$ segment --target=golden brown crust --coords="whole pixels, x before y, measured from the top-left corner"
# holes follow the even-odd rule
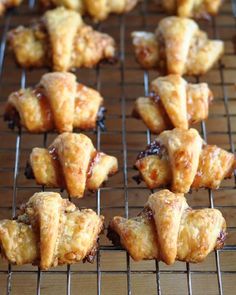
[[[45,95],[48,99],[54,120],[55,124],[57,130],[60,130],[60,132],[72,132],[73,128],[73,115],[75,107],[76,83],[76,79],[75,75],[68,73],[56,73],[52,74],[48,74],[44,75],[41,79],[40,85],[43,87],[43,91]]]
[[[44,184],[48,186],[49,187],[60,187],[65,188],[65,182],[59,161],[55,161],[55,160],[51,155],[47,149],[39,148],[34,148],[30,156],[30,164],[33,171],[33,175],[36,179],[37,184]]]
[[[180,75],[169,75],[167,76],[157,78],[151,82],[151,92],[149,97],[141,97],[137,99],[135,103],[134,114],[143,120],[147,127],[154,133],[160,133],[165,130],[173,128],[173,127],[185,129],[189,129],[189,123],[196,123],[202,121],[208,117],[209,104],[213,99],[212,93],[206,83],[193,84],[187,83]]]
[[[218,40],[209,40],[205,32],[199,31],[198,32],[194,37],[192,41],[192,43],[189,50],[189,57],[186,64],[186,72],[190,75],[202,75],[206,73],[223,54],[224,50],[224,45],[222,41]]]
[[[96,127],[96,123],[98,118],[98,114],[103,103],[103,98],[100,94],[99,92],[80,83],[77,84],[77,89],[75,101],[75,108],[74,119],[73,124],[75,128],[78,128],[86,130],[87,129],[91,129]]]
[[[198,27],[196,23],[190,19],[184,18],[168,17],[170,18],[165,18],[161,20],[156,31],[157,36],[160,34],[163,38],[165,43],[166,59],[167,67],[169,72],[174,74],[178,74],[183,75],[185,66],[188,56],[189,48],[193,37],[197,31]]]
[[[165,130],[170,129],[174,126],[169,121],[169,119],[161,102],[158,95],[157,95],[155,99],[155,95],[151,95],[150,97],[140,97],[136,99],[133,112],[133,116],[138,119],[142,119],[142,120],[147,127],[151,130],[151,132],[156,134],[160,133]]]
[[[147,69],[151,68],[156,67],[158,66],[159,58],[159,50],[158,43],[157,41],[154,33],[146,32],[133,32],[131,36],[132,36],[134,48],[135,50],[135,55],[138,62],[143,68],[147,68]]]
[[[23,208],[23,212],[19,215],[17,220],[4,220],[0,221],[0,245],[2,253],[10,262],[19,265],[31,263],[39,266],[42,270],[46,270],[59,264],[74,263],[78,262],[86,258],[95,246],[99,235],[103,228],[104,216],[98,216],[93,210],[89,209],[80,210],[73,204],[67,200],[61,198],[58,193],[42,192],[34,194]]]
[[[175,127],[179,127],[184,129],[188,129],[187,107],[186,102],[186,81],[179,76],[175,75],[171,75],[167,77],[161,77],[153,81],[151,86],[152,90],[160,96],[162,104],[165,109],[168,116]]]
[[[150,154],[150,155],[138,158],[136,162],[135,161],[135,166],[139,171],[141,175],[141,177],[145,182],[149,188],[151,188],[167,186],[170,184],[172,176],[171,173],[171,168],[169,164],[169,158],[167,150],[164,146],[161,145],[161,143],[155,141],[153,144],[155,146],[160,150],[160,152],[154,155]]]
[[[222,41],[208,39],[206,34],[200,30],[196,22],[190,19],[181,17],[173,17],[167,17],[161,20],[156,30],[155,35],[148,32],[136,32],[132,33],[134,47],[137,60],[144,68],[159,68],[169,74],[177,74],[181,75],[185,74],[194,75],[198,75],[203,74],[208,71],[224,52],[224,45]]]
[[[165,131],[160,134],[153,143],[148,146],[147,149],[139,154],[136,161],[135,166],[139,171],[141,177],[145,182],[149,188],[167,187],[171,186],[171,191],[178,193],[187,193],[192,188],[197,189],[201,187],[216,189],[220,186],[221,181],[225,178],[230,178],[236,166],[236,160],[234,155],[216,146],[206,145],[202,146],[203,141],[195,129],[184,130],[176,128],[170,131]]]
[[[83,197],[85,189],[94,190],[98,189],[108,177],[108,176],[116,173],[118,169],[118,164],[116,158],[97,151],[94,147],[91,140],[86,136],[82,134],[68,133],[63,133],[57,137],[48,149],[34,148],[30,156],[30,164],[32,168],[34,177],[37,183],[51,187],[55,187],[66,188],[68,192],[71,196],[80,198]]]
[[[194,262],[192,263],[202,262],[211,251],[222,248],[227,235],[226,230],[226,224],[224,219],[220,211],[216,209],[211,209],[207,208],[200,210],[190,210],[185,213],[181,221],[179,232],[178,242],[178,246],[177,259],[181,261]]]
[[[74,41],[74,52],[71,63],[72,63],[73,67],[86,67],[90,68],[94,66],[98,63],[103,60],[109,60],[115,58],[115,43],[113,39],[107,34],[96,31],[90,26],[84,25],[79,29]]]
[[[45,23],[49,37],[52,53],[52,59],[53,67],[55,71],[66,71],[70,66],[71,61],[72,57],[73,44],[76,34],[78,30],[83,24],[83,22],[79,14],[73,11],[69,11],[61,7],[55,10],[51,10],[46,12],[43,19]]]
[[[162,3],[163,7],[170,13],[174,13],[182,17],[191,17],[202,18],[200,17],[207,18],[209,14],[210,15],[215,15],[218,13],[221,3],[222,5],[222,0],[163,0]]]
[[[188,209],[188,206],[184,197],[183,194],[177,194],[175,195],[170,192],[166,190],[158,192],[158,199],[155,194],[149,197],[147,205],[151,209],[155,223],[156,228],[158,229],[157,234],[160,251],[162,260],[169,264],[173,264],[176,258],[177,254],[178,230],[178,226],[180,222],[184,210]]]
[[[164,145],[167,148],[172,175],[172,183],[171,188],[173,192],[177,192],[186,193],[188,192],[196,174],[199,162],[199,159],[202,147],[202,140],[198,133],[195,129],[184,130],[176,128],[172,131],[165,131],[160,134],[159,139],[160,143]]]
[[[70,73],[63,72],[56,72],[43,75],[39,84],[33,88],[22,89],[11,94],[10,95],[6,106],[5,115],[6,120],[13,121],[17,111],[20,120],[19,125],[24,126],[28,131],[36,133],[48,131],[55,129],[60,133],[65,132],[72,132],[73,128],[88,129],[95,127],[99,109],[104,100],[98,92],[81,84],[76,82],[76,76]]]
[[[210,89],[209,88],[207,83],[203,83],[195,84],[188,83],[187,88],[187,110],[189,123],[196,123],[204,120],[208,118],[209,110],[209,105],[213,100],[213,95]]]
[[[83,24],[81,17],[77,12],[65,9],[61,6],[56,9],[46,12],[42,19],[34,26],[28,28],[21,26],[9,32],[8,37],[10,46],[15,55],[16,59],[20,66],[25,67],[36,67],[49,66],[58,71],[67,71],[77,67],[92,67],[102,60],[109,60],[115,58],[115,41],[108,35],[94,30],[89,26]]]
[[[90,161],[94,154],[95,150],[93,145],[90,139],[86,136],[82,134],[63,133],[63,134],[57,137],[54,141],[49,147],[49,153],[51,152],[59,160],[60,166],[62,170],[62,175],[64,175],[65,183],[67,189],[71,196],[83,196],[86,184],[87,176],[87,172]],[[33,163],[32,159],[30,163]]]
[[[228,152],[214,145],[205,145],[200,155],[198,168],[192,187],[195,188],[206,187],[214,189],[219,188],[221,181],[226,178],[230,178],[233,172],[236,167],[236,162],[234,154]]]
[[[19,265],[30,263],[35,263],[38,259],[37,238],[36,234],[32,231],[31,227],[26,224],[22,223],[18,223],[17,221],[13,220],[2,220],[0,223],[0,247],[2,256],[9,260],[11,263]]]
[[[8,39],[10,47],[13,50],[17,63],[22,66],[27,68],[34,67],[41,67],[49,64],[48,47],[48,36],[45,30],[41,29],[43,27],[38,25],[31,28],[27,28],[23,26],[20,26],[8,32]]]
[[[86,13],[90,15],[96,21],[101,21],[107,18],[110,13],[115,13],[119,14],[127,12],[133,9],[137,3],[139,1],[137,0],[95,0],[97,1],[91,0],[42,0],[40,1],[46,8],[48,7],[52,7],[63,6],[69,9],[77,11],[81,14],[85,14]]]
[[[188,205],[183,194],[174,194],[167,190],[162,190],[150,196],[144,210],[138,217],[129,219],[123,218],[118,216],[114,217],[110,223],[109,232],[114,231],[120,237],[120,242],[129,253],[135,261],[146,259],[155,259],[160,260],[168,264],[173,264],[175,260],[179,260],[194,263],[203,261],[209,253],[215,249],[223,247],[226,236],[226,223],[220,211],[216,209],[210,209],[192,210]]]

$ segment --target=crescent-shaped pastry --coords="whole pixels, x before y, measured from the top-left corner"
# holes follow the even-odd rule
[[[208,15],[216,15],[218,12],[221,5],[223,1],[221,0],[162,0],[162,4],[166,11],[171,14],[176,14],[181,17],[186,17],[205,18],[210,16]]]
[[[135,261],[155,259],[172,265],[176,260],[194,263],[203,261],[211,251],[222,248],[226,237],[226,222],[220,211],[216,209],[204,209],[194,210],[189,207],[183,194],[175,194],[167,190],[163,190],[149,196],[148,202],[141,213],[135,218],[128,219],[118,216],[114,217],[110,223],[108,230],[108,238],[112,240],[115,245],[120,244],[126,249]]]
[[[60,7],[57,8],[46,12],[41,20],[38,21],[34,26],[28,27],[19,26],[19,27],[10,31],[8,35],[9,43],[19,65],[26,68],[33,67],[40,67],[49,66],[55,71],[67,71],[74,68],[85,67],[93,67],[101,61],[114,59],[115,53],[115,44],[113,38],[103,33],[93,30],[91,27],[84,24],[79,13]]]
[[[29,264],[38,265],[43,270],[47,270],[58,265],[76,263],[82,260],[87,260],[91,262],[96,254],[98,237],[103,229],[104,217],[97,215],[92,209],[86,209],[80,210],[72,203],[65,199],[62,199],[58,193],[50,192],[40,192],[33,195],[22,209],[21,213],[16,220],[0,220],[0,249],[1,253],[10,263],[18,265]]]
[[[68,9],[77,11],[81,14],[88,14],[96,21],[101,21],[106,19],[110,13],[122,14],[130,11],[134,8],[138,1],[139,0],[83,0],[39,0],[44,7],[49,8],[60,6],[63,6]]]
[[[162,132],[151,144],[147,146],[146,150],[139,153],[136,161],[135,166],[139,171],[141,180],[144,180],[148,187],[152,189],[154,188],[170,186],[172,191],[178,193],[187,193],[192,188],[198,189],[202,187],[207,188],[215,189],[219,188],[221,181],[226,178],[230,178],[236,166],[236,162],[235,155],[220,148],[214,145],[209,145],[204,143],[197,130],[193,129],[186,130],[178,128],[172,130]]]
[[[79,198],[83,197],[85,189],[92,190],[92,191],[97,190],[108,177],[116,173],[118,169],[118,164],[117,159],[102,152],[98,152],[94,147],[92,142],[86,135],[73,133],[61,133],[53,142],[48,149],[42,148],[33,148],[32,153],[31,151],[29,162],[26,168],[26,177],[35,179],[38,184],[67,190],[71,197],[75,197]]]
[[[166,129],[170,129],[175,127],[184,129],[188,129],[190,124],[199,122],[206,119],[208,116],[209,108],[209,104],[213,99],[212,93],[206,83],[193,84],[189,83],[178,75],[170,75],[165,77],[159,77],[151,82],[151,92],[149,97],[140,97],[136,100],[133,113],[135,117],[142,119],[146,126],[150,129],[152,133],[160,133]]]
[[[8,99],[4,116],[6,121],[10,121],[10,126],[18,125],[18,127],[23,126],[30,132],[34,133],[45,132],[56,129],[59,133],[66,132],[72,132],[73,128],[88,129],[95,128],[100,107],[104,100],[98,92],[81,84],[76,81],[76,76],[73,74],[65,72],[52,72],[43,75],[38,85],[33,88],[21,89],[19,91],[11,93]]]
[[[0,5],[0,16],[4,15],[4,13],[5,13],[7,9],[19,6],[21,4],[22,0],[1,0]]]
[[[197,23],[190,19],[178,17],[167,17],[161,20],[156,30],[155,34],[148,32],[132,32],[133,43],[137,60],[141,66],[147,69],[152,68],[157,68],[170,74],[177,74],[181,75],[185,74],[192,75],[201,75],[207,72],[219,58],[220,58],[224,51],[224,43],[219,40],[212,40],[208,39],[207,34],[199,29]]]

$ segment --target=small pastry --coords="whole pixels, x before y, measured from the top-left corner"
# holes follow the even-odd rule
[[[102,152],[98,152],[94,147],[92,142],[86,135],[73,133],[61,133],[53,142],[48,149],[42,148],[33,148],[25,173],[27,178],[34,178],[38,184],[56,188],[66,189],[71,197],[82,198],[86,189],[93,191],[97,190],[108,177],[116,173],[118,169],[118,164],[117,159]]]
[[[50,192],[40,192],[33,195],[22,209],[21,213],[16,220],[0,220],[0,247],[2,256],[6,258],[10,263],[18,265],[31,264],[39,266],[41,270],[47,270],[52,267],[59,265],[76,263],[82,260],[92,262],[93,258],[96,254],[98,237],[103,229],[104,220],[104,216],[98,216],[92,209],[86,209],[80,210],[72,203],[65,199],[62,199],[58,193]]]
[[[55,71],[67,71],[74,68],[85,67],[93,67],[101,61],[114,59],[115,55],[115,44],[113,38],[103,33],[94,30],[89,26],[84,24],[79,13],[60,7],[53,10],[47,11],[41,20],[37,22],[34,26],[28,27],[20,26],[10,31],[8,35],[9,43],[19,65],[26,68],[37,67],[42,67],[49,66]]]
[[[215,15],[217,14],[222,3],[222,0],[170,0],[162,0],[162,4],[166,11],[171,14],[176,14],[181,17],[185,17],[204,18],[209,18],[210,15]]]
[[[194,84],[188,83],[178,75],[170,75],[165,77],[159,77],[151,82],[151,92],[149,97],[140,97],[136,100],[133,113],[135,117],[142,119],[146,126],[150,129],[152,133],[161,133],[162,131],[176,127],[184,129],[188,129],[190,124],[199,122],[206,119],[208,117],[209,107],[209,103],[213,100],[213,96],[207,84],[205,83]]]
[[[152,189],[154,188],[171,186],[171,191],[178,193],[187,193],[191,189],[208,188],[215,189],[219,188],[221,181],[226,178],[230,178],[236,166],[236,160],[234,154],[226,151],[214,145],[209,145],[204,143],[197,130],[193,129],[186,130],[178,128],[168,131],[164,131],[143,151],[138,155],[135,166],[139,171],[141,179],[144,180],[147,186]]]
[[[226,237],[226,222],[220,211],[216,209],[204,209],[194,210],[189,207],[183,194],[175,194],[167,190],[162,190],[149,196],[148,202],[141,213],[135,218],[128,219],[118,216],[114,217],[110,223],[108,231],[108,238],[112,240],[115,245],[121,244],[129,253],[135,261],[155,259],[163,262],[169,265],[174,263],[176,260],[194,263],[202,262],[207,256],[211,252],[215,249],[223,248]]]
[[[91,16],[95,21],[102,21],[106,19],[110,13],[115,13],[120,14],[128,12],[132,10],[137,4],[138,0],[95,0],[97,1],[91,0],[73,0],[75,1],[69,0],[40,0],[41,4],[46,8],[50,8],[59,6],[63,6],[68,9],[77,11],[81,14],[87,14]]]
[[[181,75],[185,74],[190,75],[201,75],[207,72],[219,58],[220,58],[224,51],[224,45],[223,41],[217,40],[212,40],[208,39],[207,34],[200,30],[196,22],[188,18],[174,17],[166,17],[160,21],[155,33],[145,32],[132,32],[133,43],[137,60],[143,68],[149,69],[152,68],[158,68],[162,71],[168,74],[177,74]]]
[[[20,89],[19,91],[11,93],[8,99],[4,116],[6,120],[10,121],[10,125],[14,124],[25,127],[30,132],[34,133],[45,132],[56,129],[59,133],[66,132],[72,132],[73,128],[88,129],[95,128],[100,106],[103,102],[103,99],[98,92],[81,84],[76,81],[76,76],[73,74],[65,72],[54,72],[45,74],[42,77],[39,84],[35,88]]]
[[[5,13],[7,9],[19,6],[21,4],[22,0],[1,0],[0,5],[0,16],[3,16]]]

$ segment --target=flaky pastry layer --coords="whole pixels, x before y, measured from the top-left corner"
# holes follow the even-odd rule
[[[175,17],[173,16],[162,19],[159,23],[155,33],[145,32],[133,32],[132,35],[136,58],[142,67],[149,69],[152,68],[159,68],[162,72],[166,72],[168,74],[178,74],[182,76],[183,74],[194,75],[201,75],[207,72],[222,55],[224,51],[224,43],[219,40],[212,40],[208,39],[207,34],[199,29],[199,27],[196,22],[190,19],[182,17]]]
[[[45,7],[48,8],[60,6],[63,6],[68,9],[77,11],[81,14],[88,14],[96,21],[101,21],[106,19],[110,13],[115,13],[120,14],[128,12],[134,8],[139,0],[95,0],[97,1],[91,0],[40,0],[41,4]]]
[[[220,148],[214,145],[208,145],[204,143],[197,130],[193,129],[186,130],[178,128],[163,132],[143,151],[138,156],[135,165],[140,174],[140,178],[145,181],[146,185],[151,189],[161,187],[171,187],[172,192],[181,193],[187,193],[192,188],[198,189],[203,187],[205,188],[218,189],[223,179],[230,178],[236,166],[236,162],[235,155]]]
[[[186,17],[205,18],[209,18],[209,16],[217,14],[221,5],[223,1],[221,0],[169,0],[162,0],[162,4],[163,6],[167,11],[168,12],[172,14],[174,13],[181,17]]]
[[[165,130],[170,129],[175,127],[179,128],[188,129],[190,124],[196,123],[206,119],[208,117],[209,109],[209,104],[214,99],[211,91],[206,83],[193,84],[189,83],[180,76],[178,75],[167,75],[169,76],[157,78],[151,82],[150,89],[151,91],[149,97],[140,97],[136,100],[133,113],[135,117],[141,118],[145,124],[152,132],[158,134]]]
[[[34,148],[30,154],[29,165],[26,170],[26,176],[29,178],[34,178],[38,184],[52,187],[66,189],[71,197],[75,197],[79,198],[83,197],[86,189],[94,191],[98,189],[108,178],[108,176],[115,174],[118,170],[118,160],[114,157],[98,151],[94,147],[92,141],[86,135],[73,133],[61,133],[53,142],[48,149],[42,148]]]
[[[66,132],[72,132],[74,128],[87,129],[95,128],[99,110],[103,102],[103,99],[99,93],[93,89],[86,86],[80,83],[76,82],[76,76],[70,73],[52,72],[43,75],[38,85],[33,88],[20,89],[19,91],[11,93],[6,106],[5,115],[5,119],[16,124],[20,127],[22,126],[32,133],[46,132],[56,129],[59,133]]]
[[[34,194],[23,208],[21,213],[16,220],[4,220],[0,221],[0,247],[2,255],[11,263],[17,265],[30,264],[37,265],[43,270],[63,264],[73,264],[85,259],[91,260],[91,256],[96,255],[97,241],[98,237],[103,228],[104,216],[98,216],[93,210],[89,209],[80,210],[72,203],[62,198],[58,193],[48,192],[42,192]]]
[[[211,252],[215,249],[219,249],[223,247],[226,236],[226,223],[224,218],[219,210],[206,208],[207,209],[194,210],[189,207],[183,194],[175,194],[167,190],[163,190],[149,196],[148,201],[143,211],[137,217],[129,219],[118,216],[114,217],[110,223],[108,231],[108,237],[112,240],[115,245],[120,244],[126,249],[135,261],[155,259],[165,262],[167,264],[172,264],[177,260],[195,263],[203,261],[207,256]]]
[[[10,31],[8,35],[9,44],[15,56],[16,60],[20,66],[28,68],[35,67],[42,67],[49,66],[55,71],[67,71],[74,68],[85,67],[91,68],[103,60],[114,60],[115,54],[115,42],[109,35],[96,31],[91,27],[84,24],[81,17],[77,12],[65,9],[64,7],[60,7],[46,12],[42,18],[34,26],[28,27],[20,26]]]

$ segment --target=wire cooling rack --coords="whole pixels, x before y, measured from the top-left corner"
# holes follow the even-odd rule
[[[219,191],[201,190],[192,193],[187,196],[189,204],[195,207],[212,207],[219,208],[227,219],[228,233],[227,244],[223,249],[209,255],[205,262],[196,265],[177,262],[171,267],[155,261],[149,261],[134,263],[127,253],[119,247],[112,246],[103,234],[100,239],[98,254],[94,264],[81,264],[59,267],[43,273],[35,267],[29,266],[16,267],[0,260],[0,294],[51,294],[108,295],[175,294],[195,294],[199,295],[218,294],[232,295],[236,293],[236,209],[235,178],[223,181]],[[72,200],[79,206],[92,208],[106,217],[106,226],[113,215],[134,216],[142,209],[150,192],[144,184],[136,185],[131,178],[136,174],[132,167],[137,154],[154,138],[140,121],[133,119],[130,114],[136,97],[149,94],[149,81],[159,75],[154,71],[142,71],[135,61],[131,44],[130,33],[135,30],[154,30],[159,20],[165,16],[158,3],[146,0],[141,2],[137,8],[127,15],[118,16],[114,15],[102,24],[95,25],[96,29],[109,33],[116,39],[119,61],[115,66],[102,64],[95,69],[81,69],[76,72],[79,81],[98,89],[105,98],[105,104],[108,111],[106,117],[106,130],[101,130],[99,126],[93,131],[87,133],[98,148],[119,158],[120,173],[109,179],[108,183],[96,193],[89,193],[81,200]],[[28,24],[40,15],[33,0],[6,14],[0,23],[1,44],[0,51],[0,169],[0,219],[14,217],[21,203],[25,202],[34,192],[45,189],[24,178],[24,167],[31,149],[35,146],[46,146],[55,138],[56,134],[32,135],[23,130],[10,131],[3,121],[4,104],[9,93],[21,87],[26,87],[37,84],[42,74],[48,71],[46,69],[22,70],[16,66],[6,46],[6,35],[8,30],[22,24]],[[197,78],[187,77],[189,81],[207,81],[216,96],[208,120],[196,126],[206,141],[213,143],[233,152],[236,132],[236,98],[234,86],[236,70],[235,46],[235,20],[233,16],[231,2],[225,0],[220,14],[209,22],[204,21],[199,24],[212,37],[224,40],[226,49],[224,57],[211,71],[202,77]],[[63,192],[64,198],[68,196]]]

